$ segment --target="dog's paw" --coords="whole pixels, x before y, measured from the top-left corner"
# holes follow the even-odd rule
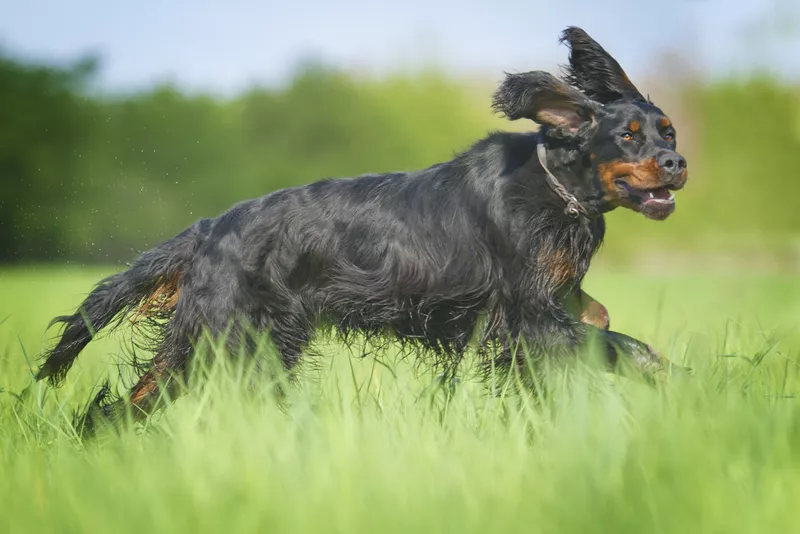
[[[608,332],[609,343],[617,355],[617,363],[623,363],[631,364],[643,372],[650,373],[663,369],[665,360],[659,352],[651,346],[645,343],[626,335],[615,332]]]

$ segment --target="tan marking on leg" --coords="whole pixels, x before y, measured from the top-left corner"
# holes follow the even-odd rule
[[[147,317],[156,315],[163,312],[174,309],[178,301],[180,292],[179,285],[179,275],[175,274],[169,278],[162,280],[161,284],[154,290],[154,292],[143,301],[130,318],[131,324],[143,316]]]
[[[152,368],[144,374],[130,392],[129,402],[134,407],[138,409],[133,412],[143,415],[149,412],[153,407],[158,399],[160,392],[160,386],[168,386],[171,379],[165,371],[166,366],[164,361],[157,356],[154,360]]]
[[[581,309],[580,318],[581,322],[591,325],[603,330],[608,330],[610,325],[610,318],[607,309],[600,303],[584,292],[581,293]]]

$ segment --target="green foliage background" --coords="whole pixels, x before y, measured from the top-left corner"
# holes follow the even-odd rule
[[[448,78],[434,71],[369,80],[314,64],[300,66],[286,87],[256,87],[231,97],[189,94],[169,85],[126,95],[101,95],[91,89],[97,63],[87,60],[68,67],[30,65],[5,57],[0,62],[0,262],[44,260],[108,263],[130,260],[137,250],[149,248],[201,217],[214,216],[240,200],[322,178],[427,167],[464,150],[492,129],[534,128],[533,124],[512,124],[492,115],[488,106],[493,83],[477,84]],[[800,216],[795,208],[799,191],[795,175],[800,165],[800,103],[796,88],[765,78],[682,86],[666,104],[650,91],[679,127],[679,144],[690,159],[690,183],[678,198],[678,212],[666,223],[653,223],[631,213],[613,213],[604,257],[620,261],[688,251],[739,254],[768,253],[782,261],[794,261]]]

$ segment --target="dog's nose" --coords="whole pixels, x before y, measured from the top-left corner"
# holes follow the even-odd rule
[[[664,153],[658,159],[658,163],[661,168],[671,173],[677,174],[682,172],[686,167],[686,161],[683,157],[676,153]]]

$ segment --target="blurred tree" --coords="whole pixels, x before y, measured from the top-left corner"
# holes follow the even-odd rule
[[[151,247],[201,217],[214,216],[239,201],[322,178],[355,176],[362,173],[418,169],[449,159],[485,135],[490,128],[533,129],[533,124],[510,123],[492,116],[488,103],[492,84],[475,94],[474,85],[451,80],[436,72],[368,79],[328,68],[317,62],[303,63],[284,87],[254,87],[231,99],[185,93],[171,85],[129,95],[101,96],[88,91],[97,62],[87,60],[64,68],[35,66],[0,57],[0,262],[52,259],[71,259],[110,262],[131,259],[135,251]],[[618,210],[610,216],[606,250],[616,258],[628,252],[641,254],[648,244],[656,249],[706,247],[710,241],[725,247],[757,242],[782,247],[800,232],[800,219],[794,205],[800,186],[792,178],[800,161],[800,101],[796,89],[776,79],[722,80],[709,85],[682,78],[674,96],[687,111],[679,127],[680,143],[691,152],[692,177],[689,186],[679,194],[679,210],[666,226]]]
[[[88,59],[66,68],[58,68],[26,65],[0,56],[0,180],[3,190],[0,200],[0,261],[46,258],[62,252],[65,233],[69,231],[65,219],[65,205],[80,197],[81,189],[77,177],[83,148],[91,130],[87,111],[93,104],[80,95],[84,86],[96,68],[96,61]]]

